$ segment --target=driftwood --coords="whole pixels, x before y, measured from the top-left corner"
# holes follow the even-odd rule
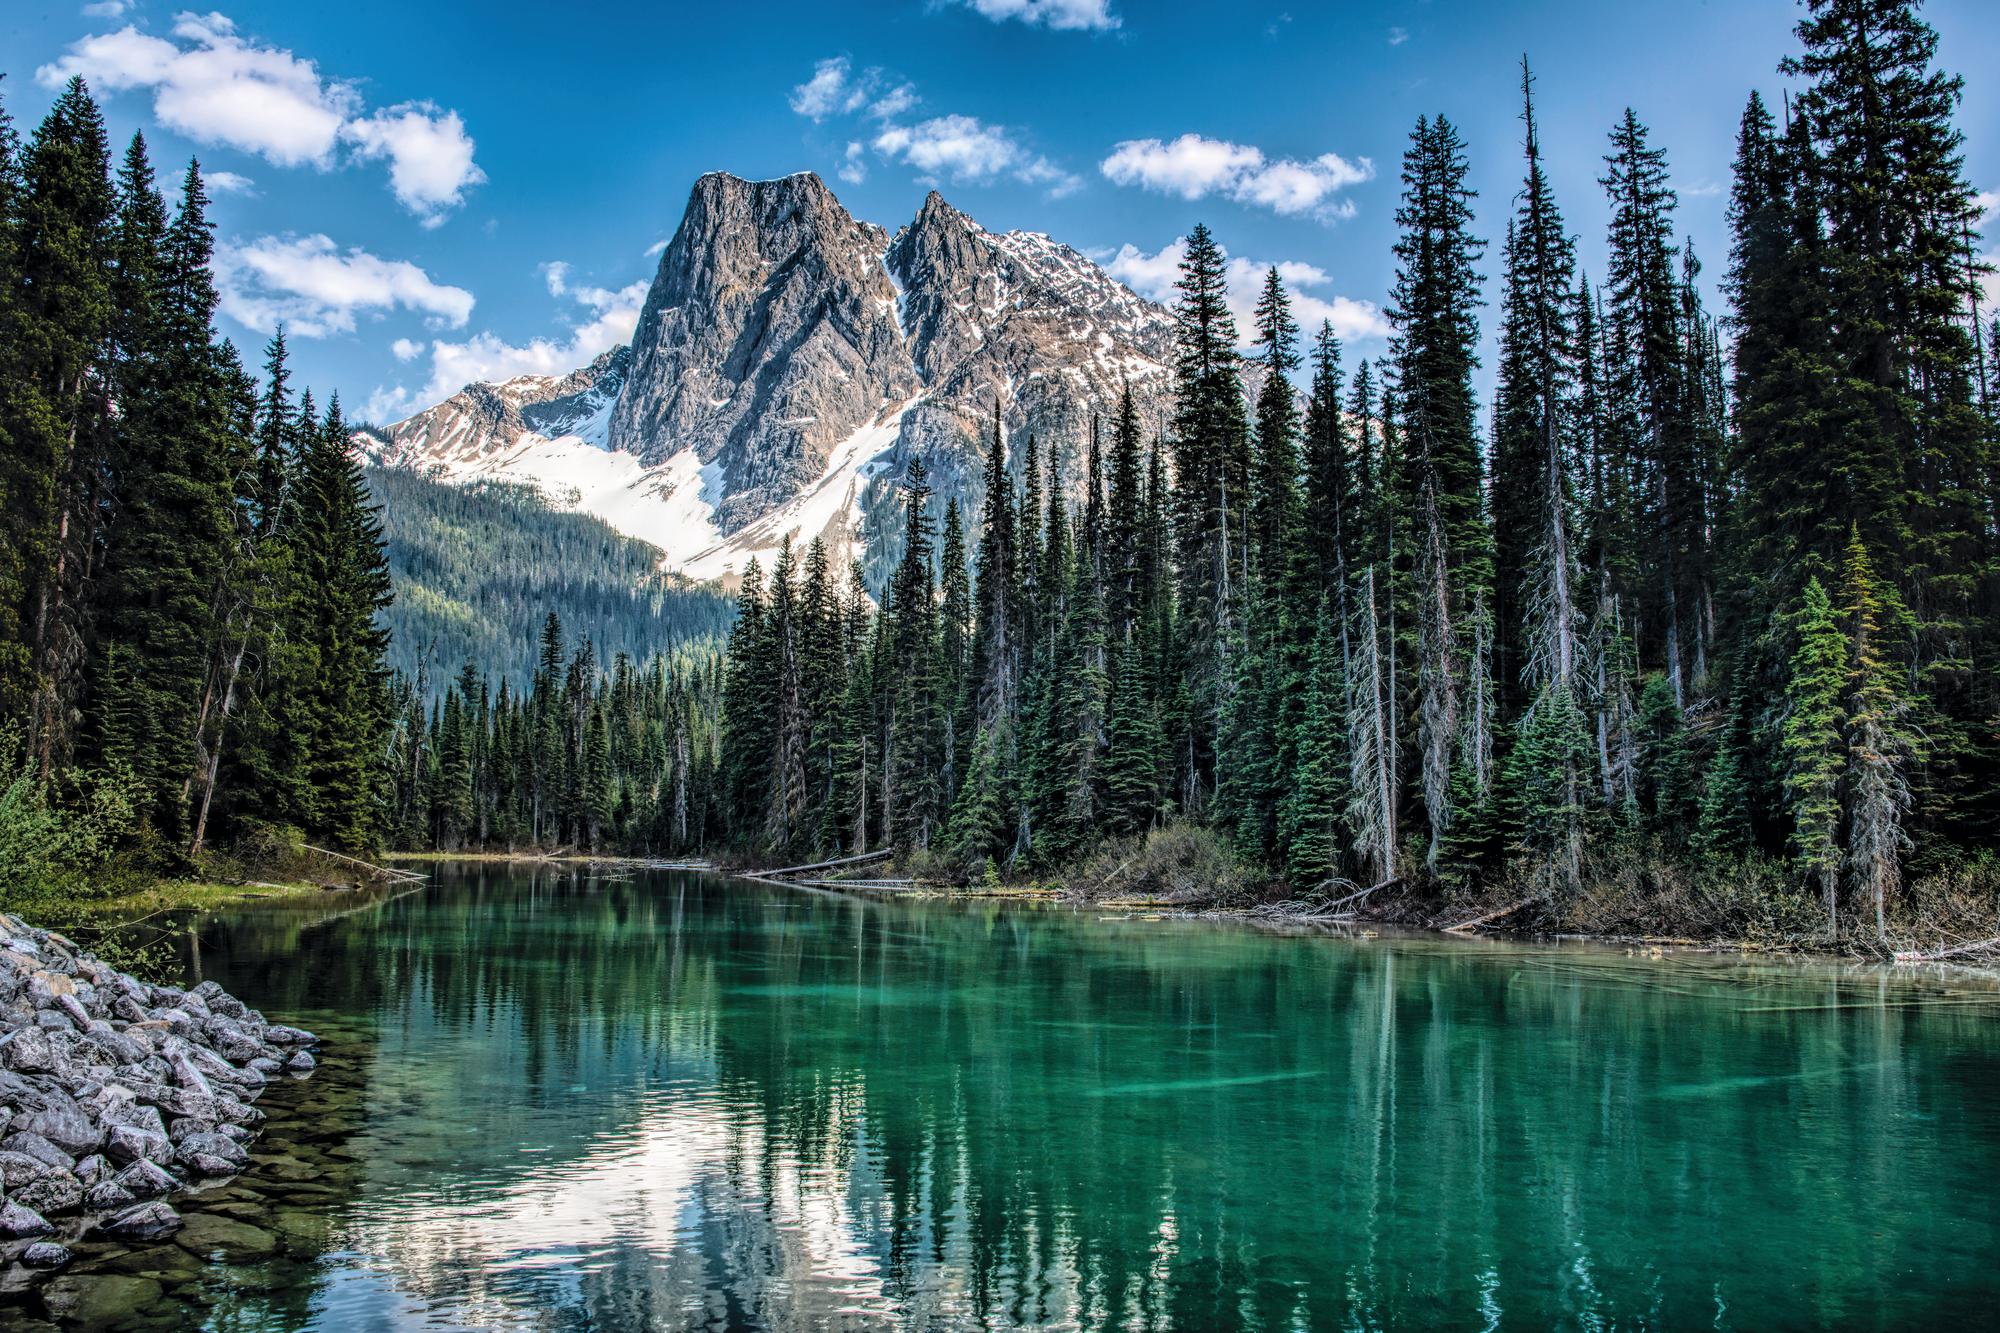
[[[1971,953],[2000,949],[2000,937],[1962,945],[1927,953],[1910,951],[1898,951],[1893,956],[1893,961],[1900,963],[1931,962]]]
[[[1324,905],[1323,911],[1340,907],[1347,903],[1362,899],[1382,889],[1390,887],[1401,882],[1401,877],[1393,877]]]
[[[750,877],[768,879],[784,875],[831,869],[839,866],[860,864],[887,858],[892,852],[886,849],[865,854],[787,867],[744,872]]]
[[[423,880],[426,876],[413,872],[380,866],[357,858],[308,844],[300,844],[306,851],[361,867],[390,880],[406,882]]]
[[[1445,928],[1446,932],[1461,932],[1470,930],[1510,915],[1528,906],[1537,899],[1530,897],[1503,908]]]

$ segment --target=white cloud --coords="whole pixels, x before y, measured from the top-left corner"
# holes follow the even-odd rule
[[[365,415],[371,421],[394,422],[442,400],[476,381],[498,382],[523,375],[565,375],[605,352],[630,341],[651,282],[643,278],[617,289],[568,285],[569,264],[557,260],[541,267],[542,275],[552,294],[568,296],[582,309],[577,313],[587,316],[570,328],[566,338],[534,338],[516,345],[484,330],[464,341],[433,340],[428,345],[432,365],[427,382],[419,388],[380,385],[367,400]],[[391,349],[399,360],[412,360],[426,348],[412,344],[410,356],[404,356],[405,340],[398,340]]]
[[[867,105],[868,114],[879,121],[892,119],[914,108],[920,101],[912,84],[903,83],[887,91]]]
[[[861,102],[848,103],[855,95],[850,83],[850,61],[844,55],[818,61],[811,78],[793,89],[788,102],[794,112],[817,121],[837,112],[856,109]]]
[[[182,14],[172,31],[186,45],[141,33],[132,27],[80,39],[62,59],[37,69],[38,81],[54,88],[78,73],[101,91],[150,88],[160,123],[205,144],[220,144],[256,154],[280,165],[331,166],[340,127],[360,103],[351,85],[322,79],[315,65],[288,52],[243,41],[225,16]]]
[[[649,245],[644,252],[644,257],[651,258],[661,254],[670,244],[670,238],[662,238]]]
[[[173,23],[172,40],[144,33],[132,26],[79,39],[59,59],[37,69],[37,80],[53,88],[80,74],[101,92],[149,90],[158,122],[201,143],[237,149],[281,166],[332,169],[343,141],[352,147],[354,160],[387,160],[393,194],[427,226],[436,226],[447,210],[462,202],[464,189],[486,179],[472,159],[474,146],[458,115],[425,102],[407,102],[364,117],[362,97],[353,83],[323,76],[313,60],[242,37],[231,20],[220,14],[181,13]],[[117,17],[106,7],[93,7],[100,17]]]
[[[1044,187],[1053,198],[1068,195],[1080,186],[1080,180],[1022,146],[1005,127],[990,125],[972,117],[956,114],[933,118],[910,126],[889,125],[875,137],[872,147],[884,157],[906,163],[926,176],[944,178],[959,183],[982,184],[1004,176]]]
[[[838,177],[846,182],[858,184],[865,180],[867,173],[863,145],[857,141],[850,141],[846,147],[843,163],[838,169]]]
[[[1402,45],[1409,40],[1408,30],[1400,26],[1395,26],[1388,29],[1387,40],[1388,44],[1393,47]]]
[[[457,112],[444,110],[429,101],[407,102],[350,122],[340,131],[343,139],[353,145],[360,160],[389,160],[392,192],[427,228],[439,225],[448,211],[462,203],[465,190],[488,179],[473,159],[475,145]]]
[[[406,363],[413,360],[423,352],[424,344],[408,338],[396,338],[391,345],[392,353],[398,361]]]
[[[1330,286],[1333,278],[1320,267],[1301,261],[1280,261],[1275,264],[1290,296],[1295,320],[1308,334],[1327,321],[1343,341],[1387,337],[1391,329],[1384,315],[1374,303],[1341,295],[1319,296],[1305,289]],[[1128,243],[1104,266],[1109,274],[1143,296],[1170,306],[1178,297],[1176,289],[1186,242],[1181,237],[1151,255]],[[1254,327],[1254,313],[1270,263],[1233,256],[1225,262],[1225,297],[1241,338],[1248,340]]]
[[[121,16],[133,7],[133,0],[95,0],[82,6],[81,13],[88,17],[113,19]]]
[[[988,124],[968,115],[949,114],[907,124],[898,118],[922,102],[912,83],[888,84],[882,69],[872,67],[856,73],[845,55],[816,62],[812,78],[794,88],[788,101],[794,111],[817,122],[836,116],[861,116],[883,123],[868,141],[848,139],[835,174],[843,181],[860,184],[867,176],[866,147],[885,159],[906,163],[925,177],[977,185],[1006,177],[1044,188],[1051,197],[1062,197],[1081,187],[1082,181],[1024,145],[1008,127]]]
[[[850,115],[860,111],[877,120],[890,120],[914,108],[920,101],[914,86],[906,81],[890,85],[882,69],[873,66],[856,73],[848,57],[837,56],[815,62],[813,77],[794,87],[787,101],[793,111],[818,123],[834,115]]]
[[[266,333],[282,321],[294,336],[319,337],[354,331],[357,312],[381,314],[400,308],[424,314],[441,326],[463,327],[473,307],[475,298],[466,290],[436,282],[423,269],[407,261],[383,259],[355,247],[342,253],[328,236],[315,234],[306,236],[262,237],[248,244],[226,244],[217,248],[216,266],[222,311],[247,327]]]
[[[1244,204],[1268,208],[1285,216],[1313,213],[1325,218],[1352,216],[1353,207],[1350,201],[1331,201],[1331,197],[1346,187],[1373,179],[1375,167],[1367,157],[1351,161],[1329,152],[1308,160],[1268,159],[1259,148],[1187,133],[1169,142],[1153,138],[1120,142],[1099,166],[1103,175],[1113,182],[1194,200],[1218,193]]]
[[[1015,19],[1029,25],[1042,25],[1055,30],[1108,30],[1120,27],[1121,19],[1111,12],[1109,0],[961,0],[964,4],[996,23]]]
[[[1121,246],[1117,252],[1104,266],[1107,273],[1139,294],[1162,304],[1170,304],[1175,298],[1175,288],[1185,247],[1184,238],[1178,238],[1155,254],[1148,254],[1128,243]]]
[[[202,180],[209,191],[214,194],[255,194],[254,182],[249,178],[238,173],[224,170],[213,170],[204,168],[201,173]]]
[[[2000,194],[1993,191],[1980,191],[1973,196],[1972,205],[1982,221],[1994,213],[1996,206],[2000,206]]]

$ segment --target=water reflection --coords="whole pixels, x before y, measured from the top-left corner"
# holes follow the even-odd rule
[[[354,1169],[319,1205],[326,1223],[302,1320],[323,1327],[730,1328],[1141,1328],[1933,1323],[1990,1313],[2000,1221],[1986,1185],[2000,1165],[2000,1043],[1993,992],[1935,977],[1912,985],[1880,972],[1426,940],[1343,941],[954,904],[871,903],[678,875],[624,881],[468,868],[427,892],[312,927],[257,913],[221,923],[203,941],[209,972],[274,1013],[362,1016],[358,1059],[318,1093]],[[228,1328],[298,1327],[298,1298],[238,1289],[182,1315]]]

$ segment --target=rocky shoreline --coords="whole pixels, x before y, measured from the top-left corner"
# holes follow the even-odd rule
[[[208,980],[189,990],[152,985],[115,970],[62,936],[0,913],[0,1256],[37,1268],[59,1267],[71,1257],[65,1242],[89,1234],[137,1240],[167,1235],[182,1225],[169,1197],[195,1183],[241,1172],[264,1116],[253,1104],[273,1079],[307,1076],[315,1066],[313,1033],[273,1023]]]

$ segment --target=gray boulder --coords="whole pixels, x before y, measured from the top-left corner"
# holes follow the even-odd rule
[[[9,1201],[0,1206],[0,1239],[18,1239],[51,1234],[54,1228],[43,1216],[17,1202]]]

